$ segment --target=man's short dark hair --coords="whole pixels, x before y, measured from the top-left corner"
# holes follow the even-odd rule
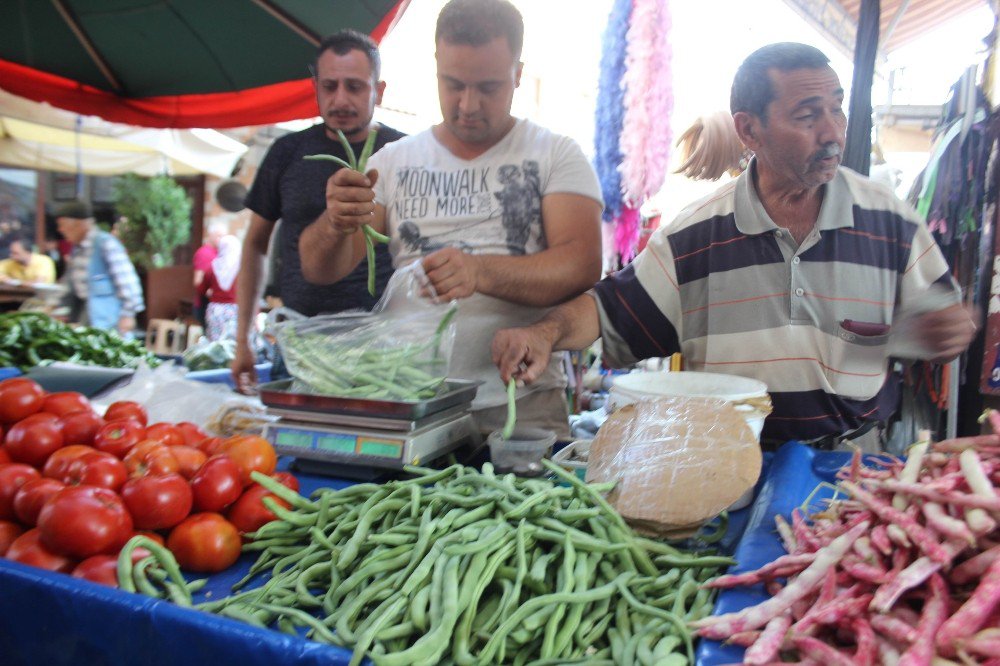
[[[94,213],[92,205],[88,201],[78,200],[72,200],[58,205],[55,209],[54,214],[54,218],[66,217],[76,219],[89,219],[94,217]]]
[[[381,62],[378,46],[369,36],[353,29],[342,29],[324,38],[318,47],[312,67],[313,78],[316,78],[318,70],[318,61],[325,51],[329,50],[340,56],[346,55],[352,50],[358,50],[365,54],[369,61],[374,82],[380,81]]]
[[[499,37],[505,37],[516,59],[520,59],[523,43],[524,26],[522,16],[515,6],[506,0],[450,0],[441,11],[437,20],[435,36],[435,45],[443,40],[447,43],[474,46],[482,46]]]
[[[801,69],[817,69],[829,66],[829,58],[820,50],[808,45],[794,42],[783,42],[767,45],[757,50],[748,56],[740,66],[735,76],[731,91],[730,109],[731,113],[744,112],[752,114],[766,122],[767,107],[776,97],[769,70],[775,69],[784,72]]]

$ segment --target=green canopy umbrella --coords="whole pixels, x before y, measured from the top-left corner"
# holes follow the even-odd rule
[[[271,123],[315,115],[315,104],[306,65],[311,62],[321,38],[341,28],[353,28],[381,39],[403,12],[409,0],[31,0],[0,0],[0,87],[21,96],[114,121],[156,127],[229,127]]]

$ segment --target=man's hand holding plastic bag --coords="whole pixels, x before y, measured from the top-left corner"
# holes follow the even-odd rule
[[[372,312],[348,312],[287,321],[268,326],[277,339],[289,371],[295,380],[292,390],[334,396],[397,401],[417,401],[433,397],[446,380],[455,336],[454,316],[457,310],[457,302],[441,302],[424,272],[420,262],[415,262],[393,274],[381,299]]]

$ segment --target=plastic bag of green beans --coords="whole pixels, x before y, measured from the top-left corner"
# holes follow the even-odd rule
[[[281,322],[268,324],[268,331],[275,336],[297,390],[325,395],[397,401],[419,401],[435,396],[447,377],[455,335],[454,317],[458,306],[456,301],[442,302],[437,299],[418,261],[394,273],[382,297],[371,312],[349,312],[305,318],[294,318]]]

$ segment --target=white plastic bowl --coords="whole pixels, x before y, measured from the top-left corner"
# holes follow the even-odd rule
[[[636,372],[616,377],[609,392],[607,410],[612,412],[623,406],[648,398],[661,396],[718,398],[737,403],[745,400],[768,397],[767,386],[764,382],[740,376],[692,371],[668,372]],[[765,416],[748,405],[737,405],[737,410],[743,413],[746,421],[758,440],[763,427]]]

